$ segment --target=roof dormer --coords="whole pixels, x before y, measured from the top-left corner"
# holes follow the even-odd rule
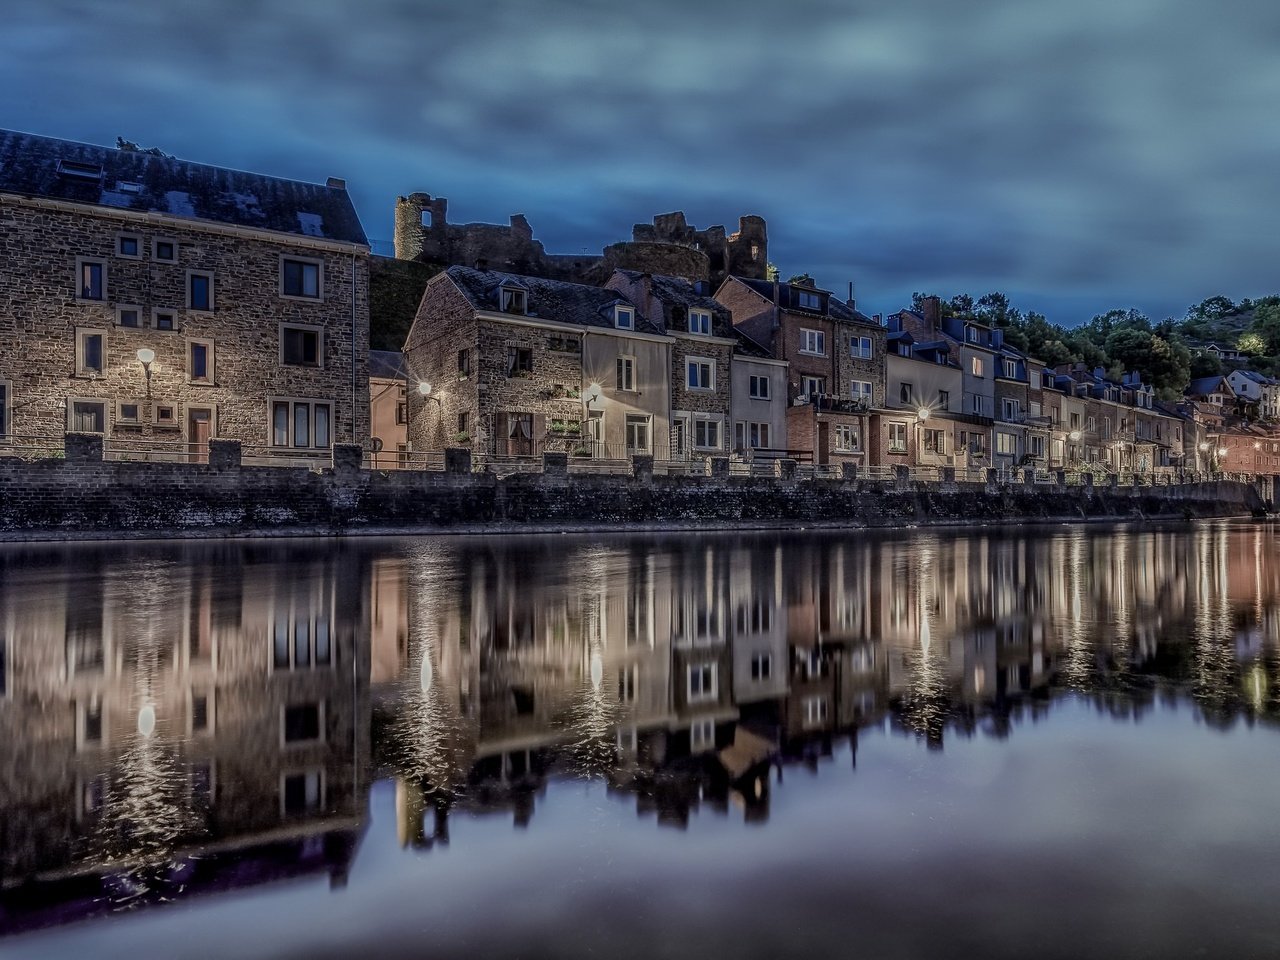
[[[513,280],[505,280],[498,289],[498,296],[499,308],[501,312],[519,315],[528,315],[528,295],[529,291],[523,284]]]
[[[635,326],[635,311],[633,307],[629,305],[621,303],[615,303],[612,308],[612,318],[615,327],[622,330],[634,330]]]

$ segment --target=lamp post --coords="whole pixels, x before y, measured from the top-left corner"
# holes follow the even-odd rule
[[[591,443],[591,456],[600,456],[600,451],[597,445],[603,441],[603,436],[597,436],[591,432],[594,428],[592,424],[591,405],[600,400],[602,393],[600,383],[592,382],[583,393],[583,418],[582,431],[579,442],[582,444]]]
[[[138,349],[136,353],[136,357],[143,367],[146,380],[146,399],[151,400],[151,381],[152,375],[151,366],[155,359],[155,351],[149,348],[144,347]]]
[[[1082,437],[1081,431],[1077,430],[1073,430],[1068,434],[1068,438],[1072,445],[1071,450],[1071,456],[1068,458],[1078,463],[1080,459],[1078,452],[1078,445]]]

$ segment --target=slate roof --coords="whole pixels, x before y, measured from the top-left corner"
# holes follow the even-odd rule
[[[0,193],[64,201],[229,224],[368,246],[367,238],[345,187],[307,183],[151,155],[0,129]]]
[[[1239,370],[1234,372],[1239,374],[1245,378],[1261,385],[1274,385],[1278,382],[1276,380],[1251,370]]]
[[[650,273],[653,295],[663,304],[665,327],[669,332],[679,332],[687,329],[687,318],[689,309],[700,309],[712,314],[712,333],[716,336],[730,338],[734,336],[731,311],[712,296],[699,293],[692,282],[684,278]],[[645,275],[637,271],[618,269],[613,272],[621,276],[630,284],[639,283]]]
[[[386,379],[408,379],[408,370],[403,353],[396,351],[369,350],[369,376]]]
[[[814,290],[828,295],[829,316],[842,321],[859,323],[880,327],[872,318],[849,306],[829,291],[806,287],[799,287],[804,290]],[[774,282],[734,276],[733,279],[743,284],[769,301],[774,302]],[[809,312],[787,306],[791,300],[789,291],[793,288],[792,284],[781,282],[777,284],[784,309],[800,312]]]
[[[1198,396],[1203,396],[1218,392],[1224,381],[1223,376],[1212,376],[1193,380],[1189,384],[1186,391],[1187,395]],[[1227,392],[1231,392],[1228,387]]]
[[[616,330],[610,307],[620,303],[635,308],[635,331],[661,335],[666,331],[647,320],[630,300],[613,290],[580,284],[451,265],[446,273],[475,309],[500,313],[499,289],[505,282],[528,290],[527,316],[544,320]]]

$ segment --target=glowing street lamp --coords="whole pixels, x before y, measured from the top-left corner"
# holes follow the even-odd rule
[[[426,381],[420,381],[417,385],[417,391],[424,400],[434,402],[442,407],[442,401],[437,397],[431,395],[433,389],[432,384]]]
[[[136,357],[143,367],[146,380],[146,399],[151,400],[151,381],[152,375],[151,366],[155,359],[155,353],[152,349],[144,347],[136,350]]]
[[[923,422],[928,420],[931,415],[931,409],[927,406],[920,406],[916,412],[916,417],[918,421]]]

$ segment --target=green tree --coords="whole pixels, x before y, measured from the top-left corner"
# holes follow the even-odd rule
[[[1237,351],[1248,356],[1258,356],[1267,352],[1267,341],[1260,333],[1249,331],[1239,337],[1236,344]]]
[[[1190,364],[1190,379],[1194,380],[1214,376],[1222,376],[1222,362],[1212,354],[1204,353],[1198,353],[1192,357]]]
[[[801,274],[791,276],[787,283],[794,284],[798,284],[810,286],[817,286],[811,275],[806,272]]]

